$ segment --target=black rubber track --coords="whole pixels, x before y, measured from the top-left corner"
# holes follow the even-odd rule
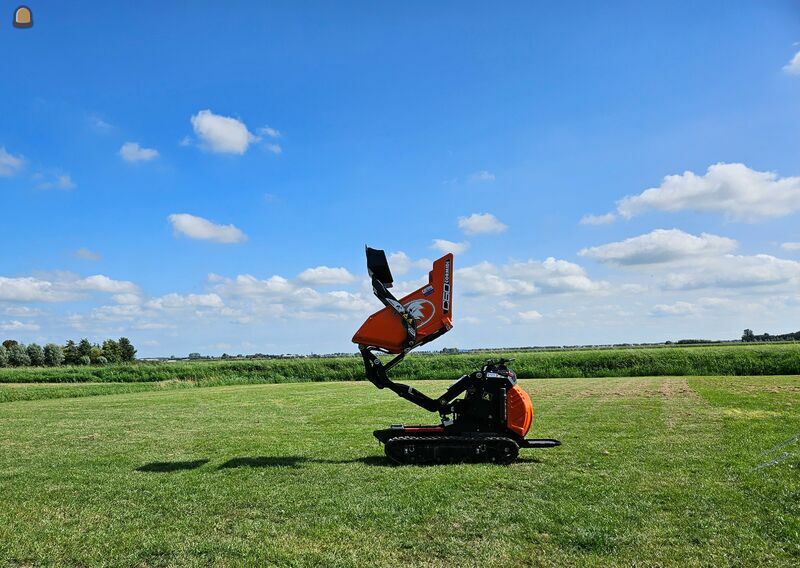
[[[466,436],[400,436],[389,439],[385,445],[385,453],[388,458],[400,464],[408,465],[413,464],[425,465],[459,463],[492,463],[506,465],[514,462],[518,458],[519,446],[512,438],[493,436],[482,437]]]

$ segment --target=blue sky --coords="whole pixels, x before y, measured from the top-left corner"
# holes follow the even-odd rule
[[[598,343],[737,336],[744,327],[773,332],[800,329],[800,136],[800,4],[795,2],[631,3],[610,7],[589,3],[257,3],[112,4],[35,2],[33,29],[12,29],[9,16],[0,22],[2,69],[0,144],[1,237],[6,245],[0,260],[0,335],[36,342],[129,335],[144,355],[237,352],[325,352],[351,349],[350,338],[364,317],[379,306],[365,284],[364,243],[392,252],[400,290],[412,289],[425,275],[426,262],[448,249],[456,253],[455,329],[430,347]]]

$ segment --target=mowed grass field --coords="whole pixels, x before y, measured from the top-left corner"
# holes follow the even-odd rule
[[[433,417],[391,394],[362,382],[279,384],[167,389],[86,397],[0,403],[0,565],[243,566],[270,565],[309,566],[610,566],[796,566],[800,560],[800,377],[675,377],[521,380],[535,402],[536,416],[531,437],[558,437],[565,445],[551,450],[524,450],[522,461],[507,467],[487,465],[391,466],[370,431],[391,423],[427,421]],[[447,381],[420,381],[414,385],[430,394],[440,394]]]

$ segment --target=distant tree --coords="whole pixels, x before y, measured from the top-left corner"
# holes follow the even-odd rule
[[[87,338],[82,338],[78,345],[79,357],[88,356],[91,358],[91,353],[92,345]]]
[[[195,352],[191,353],[188,356],[189,359],[201,359],[202,357],[203,356],[199,353]]]
[[[24,345],[18,344],[14,344],[8,350],[8,365],[15,367],[29,366],[31,362],[30,358],[27,353]]]
[[[8,339],[10,340],[7,340],[3,341],[2,345],[7,349],[9,349],[13,346],[18,344],[19,343],[15,340]]]
[[[77,346],[74,340],[68,340],[64,348],[64,363],[68,365],[76,365],[80,363],[80,354]]]
[[[33,366],[44,366],[44,354],[43,350],[41,346],[35,343],[31,343],[26,349],[27,354],[30,360],[30,364]]]
[[[0,345],[0,368],[7,366],[8,362],[8,352],[7,348],[3,345]]]
[[[97,345],[93,345],[90,351],[90,359],[92,363],[97,363],[99,358],[103,356],[103,350]]]
[[[112,339],[108,339],[103,342],[102,349],[102,355],[111,363],[117,363],[121,361],[121,352],[120,347],[118,342]]]
[[[82,365],[87,366],[91,364],[91,360],[89,356],[88,355],[84,355],[79,358],[79,364]]]
[[[123,362],[131,362],[135,360],[136,350],[128,338],[124,337],[119,338],[120,360]]]
[[[752,329],[745,329],[742,336],[742,341],[745,342],[751,342],[755,341],[755,335]]]
[[[50,343],[46,345],[44,349],[44,365],[51,367],[56,367],[61,365],[65,358],[62,348],[58,345]]]
[[[97,358],[96,363],[99,365],[104,365],[108,364],[108,360],[104,355],[103,357],[102,355]]]

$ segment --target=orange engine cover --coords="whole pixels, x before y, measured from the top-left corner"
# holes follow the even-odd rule
[[[449,330],[452,326],[452,298],[453,254],[447,254],[434,262],[433,267],[429,274],[429,283],[399,300],[416,320],[416,346],[426,343],[432,335],[442,330]],[[369,317],[356,333],[352,340],[355,344],[382,348],[391,353],[400,353],[403,349],[403,343],[406,338],[405,327],[397,314],[388,306]]]
[[[529,394],[518,385],[514,385],[507,393],[507,425],[510,430],[522,437],[526,436],[531,426],[533,418],[533,409]]]

